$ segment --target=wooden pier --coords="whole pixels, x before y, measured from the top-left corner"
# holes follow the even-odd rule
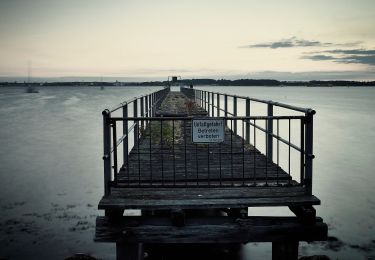
[[[312,194],[312,122],[314,111],[273,102],[185,88],[178,92],[172,92],[168,88],[124,103],[111,110],[104,110],[104,176],[105,194],[99,203],[98,209],[105,210],[105,217],[97,217],[96,234],[95,240],[99,242],[117,242],[117,259],[143,259],[142,244],[187,244],[191,243],[212,244],[221,243],[226,244],[256,242],[273,242],[273,259],[298,259],[298,241],[326,240],[327,234],[327,226],[316,214],[313,205],[319,205],[321,201]],[[192,139],[192,119],[224,119],[223,142],[196,143]],[[271,212],[269,217],[247,217],[247,207],[288,206],[297,217],[274,217]],[[290,149],[296,149],[300,154],[300,167],[299,180],[294,179],[290,172]],[[289,169],[286,171],[279,166],[279,142],[289,145]],[[250,102],[266,102],[268,115],[255,117],[250,115]],[[290,137],[291,121],[301,122],[301,141],[299,146],[292,143]],[[273,106],[277,106],[302,112],[303,116],[273,116]],[[279,124],[282,120],[289,122],[289,139],[282,137],[279,133]],[[257,148],[257,132],[263,132],[266,149],[263,153]],[[237,116],[237,102],[238,98],[244,98],[246,116]],[[129,209],[138,209],[142,211],[142,216],[132,217],[122,214]],[[122,148],[122,164],[119,168],[119,154],[118,147]],[[122,136],[118,139],[117,127],[122,126]],[[204,211],[216,212],[217,214],[205,217]],[[233,98],[230,110],[228,99]],[[116,116],[119,110],[122,114]]]

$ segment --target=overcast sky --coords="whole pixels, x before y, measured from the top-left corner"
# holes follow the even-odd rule
[[[135,77],[166,78],[172,74],[184,77],[246,77],[251,78],[264,77],[280,79],[293,79],[297,77],[330,79],[375,79],[375,0],[282,0],[244,1],[196,0],[183,1],[171,0],[32,0],[0,0],[0,76],[27,76],[28,61],[32,64],[33,77],[89,76],[94,77]]]

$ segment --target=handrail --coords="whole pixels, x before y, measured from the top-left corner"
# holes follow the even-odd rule
[[[198,90],[207,92],[208,93],[221,95],[225,95],[229,97],[244,99],[244,100],[248,99],[248,100],[266,104],[268,104],[272,105],[289,109],[300,112],[306,113],[310,113],[315,114],[315,110],[314,110],[310,108],[306,108],[290,105],[284,103],[272,101],[273,100],[266,100],[250,97],[234,95],[232,94],[222,93],[211,91],[202,90],[198,89]]]
[[[232,148],[232,135],[238,135],[243,139],[242,148],[246,142],[263,153],[266,159],[265,169],[267,177],[267,161],[272,162],[279,167],[279,143],[288,147],[287,152],[283,160],[288,166],[285,170],[291,177],[291,150],[299,156],[300,172],[300,185],[305,187],[306,195],[312,195],[312,159],[314,158],[312,141],[313,133],[313,116],[316,112],[312,109],[298,107],[273,101],[221,93],[189,88],[181,88],[182,92],[188,97],[207,110],[209,117],[218,118],[225,120],[225,125],[231,129],[231,138],[227,140]],[[129,151],[132,147],[132,141],[133,133],[130,137],[130,132],[134,131],[134,149],[139,149],[142,133],[141,129],[149,128],[150,132],[155,126],[153,122],[164,122],[173,121],[171,125],[174,137],[175,121],[186,122],[195,118],[202,118],[202,116],[164,117],[157,117],[156,113],[170,89],[162,89],[150,94],[131,99],[109,110],[103,111],[104,139],[104,155],[105,195],[110,195],[110,186],[112,182],[117,183],[118,162],[117,153],[120,144],[123,144],[122,154],[123,158],[122,170],[126,172],[133,168]],[[267,105],[266,113],[261,116],[252,116],[250,108],[251,101],[263,103]],[[273,116],[273,106],[281,107],[295,111],[304,112],[304,114]],[[294,123],[300,124],[300,139],[291,138],[291,134],[294,130]],[[153,170],[151,156],[155,152],[150,139],[150,146],[148,150],[150,158],[150,174]],[[118,138],[116,132],[116,126],[122,121],[122,136]],[[111,113],[121,108],[123,109],[122,115],[112,117]],[[139,150],[135,150],[139,165],[141,163]],[[185,136],[187,130],[186,123],[181,123]],[[163,135],[163,123],[160,127],[160,139]],[[245,116],[238,116],[239,111],[246,111]],[[198,149],[207,149],[209,159],[209,145]],[[247,102],[238,103],[238,99],[243,99]],[[279,122],[284,121],[279,132]],[[291,129],[291,120],[294,120],[293,127]],[[174,157],[174,139],[172,151]],[[163,151],[163,143],[161,138],[161,147]],[[292,163],[294,159],[295,154],[292,154]],[[177,169],[172,168],[174,175]],[[227,98],[233,96],[233,101]],[[140,178],[139,185],[143,185]],[[290,121],[286,126],[285,121]],[[184,146],[186,151],[186,139]],[[237,107],[239,103],[242,107]],[[295,174],[294,167],[292,173]],[[137,170],[140,171],[140,165]],[[131,114],[128,109],[132,110]]]
[[[109,120],[116,121],[122,121],[126,120],[131,121],[140,121],[144,120],[153,121],[166,121],[179,120],[183,121],[190,120],[196,118],[200,118],[202,117],[187,116],[185,117],[125,117],[127,118],[119,117],[111,117],[111,119]],[[262,120],[277,119],[281,120],[296,119],[303,119],[306,117],[304,116],[247,116],[226,117],[224,116],[222,117],[214,117],[216,118],[228,120]]]
[[[277,142],[277,148],[278,150],[279,141],[288,145],[289,149],[288,153],[290,158],[290,148],[294,148],[301,153],[300,165],[301,169],[301,179],[306,187],[306,195],[312,195],[312,159],[314,158],[313,151],[313,117],[316,112],[310,108],[305,108],[268,100],[261,99],[211,91],[198,89],[181,88],[181,91],[192,98],[208,112],[208,116],[220,115],[222,111],[226,116],[230,115],[236,117],[238,112],[237,105],[239,99],[243,99],[245,102],[243,107],[246,112],[246,116],[250,116],[251,110],[251,102],[263,103],[267,105],[267,111],[266,113],[269,118],[266,122],[266,127],[264,128],[255,125],[248,121],[245,126],[245,134],[244,136],[247,143],[250,139],[250,126],[254,127],[254,133],[256,129],[258,129],[265,133],[265,137],[266,145],[265,149],[267,158],[273,159],[273,143],[275,138]],[[304,112],[304,117],[301,121],[301,132],[300,136],[301,148],[295,146],[285,139],[274,134],[273,119],[274,119],[273,114],[274,107],[278,107],[285,108],[292,111]],[[228,107],[228,97],[233,98],[233,102],[230,110]],[[235,123],[232,130],[237,135],[237,123]],[[220,104],[223,99],[224,105]],[[279,132],[278,125],[277,123],[277,132]],[[290,129],[289,131],[289,141],[290,139]],[[290,128],[290,121],[289,123],[289,130]]]
[[[134,140],[136,144],[139,137],[138,135],[139,127],[139,122],[134,122],[130,129],[128,126],[128,120],[123,122],[123,132],[121,137],[117,140],[116,121],[112,121],[111,114],[112,113],[122,108],[123,112],[123,116],[127,118],[128,116],[128,105],[133,104],[133,117],[142,116],[153,116],[162,101],[170,90],[170,88],[164,88],[157,91],[131,99],[122,103],[111,109],[106,109],[102,112],[103,118],[103,142],[104,180],[104,187],[105,195],[110,195],[110,184],[112,180],[112,176],[111,172],[113,168],[113,177],[114,181],[117,181],[117,168],[118,164],[117,151],[117,147],[123,142],[123,146],[124,166],[128,161],[128,153],[129,149],[128,144],[129,133],[134,129]],[[111,155],[113,152],[113,166],[112,163],[112,159]],[[113,136],[111,139],[111,127]],[[140,124],[143,128],[143,123]],[[137,110],[139,106],[140,111]]]
[[[135,97],[129,100],[125,101],[110,109],[109,110],[111,113],[116,111],[121,108],[126,104],[130,104],[136,100],[146,96],[148,96],[156,92],[154,91],[152,92],[147,93],[149,94],[145,94],[138,97]],[[163,90],[162,88],[161,90]],[[159,89],[158,91],[160,91]]]

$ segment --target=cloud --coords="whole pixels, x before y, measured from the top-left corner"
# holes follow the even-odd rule
[[[327,53],[338,54],[355,55],[375,55],[375,50],[369,49],[371,50],[363,49],[336,49],[334,50],[330,50],[324,51]]]
[[[310,52],[311,55],[307,55],[300,57],[303,59],[308,59],[316,61],[325,61],[329,60],[340,63],[345,63],[347,64],[352,63],[368,65],[375,66],[375,49],[336,49],[334,50],[329,50],[318,52]]]
[[[333,44],[331,43],[325,43],[318,41],[312,41],[303,39],[299,39],[295,37],[291,37],[293,38],[279,40],[279,41],[264,43],[253,44],[253,45],[242,46],[242,48],[269,48],[273,49],[282,48],[303,47],[315,47],[330,46]]]
[[[337,43],[325,42],[318,41],[314,40],[310,40],[300,39],[296,37],[292,37],[288,39],[284,39],[277,41],[264,43],[260,43],[249,45],[239,47],[242,48],[269,48],[274,49],[283,48],[304,47],[334,47],[332,46],[341,47],[350,47],[355,46],[361,43],[361,42],[342,43],[342,44]]]
[[[316,60],[320,61],[323,60],[332,60],[336,59],[332,56],[326,55],[306,55],[308,56],[303,56],[301,57],[305,59]]]

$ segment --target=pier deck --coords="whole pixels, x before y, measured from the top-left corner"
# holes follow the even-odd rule
[[[270,101],[200,90],[182,88],[180,92],[170,92],[169,87],[123,103],[115,108],[103,111],[104,155],[104,195],[97,208],[105,210],[105,216],[97,217],[95,240],[99,242],[116,242],[117,260],[138,260],[144,257],[143,246],[153,254],[153,247],[162,244],[221,244],[222,247],[236,243],[259,242],[272,242],[272,259],[298,259],[298,241],[309,241],[326,240],[328,227],[317,215],[313,206],[321,203],[312,193],[313,117],[315,111]],[[192,120],[196,118],[214,118],[225,119],[224,141],[217,143],[192,143]],[[247,207],[287,206],[297,217],[279,217],[273,216],[251,217],[247,216]],[[266,104],[268,113],[264,116],[251,116],[250,102]],[[281,107],[290,112],[302,112],[303,116],[273,116],[273,107]],[[298,163],[299,173],[290,174],[292,148],[300,157],[292,163]],[[244,100],[246,117],[237,117],[237,102],[239,98]],[[297,144],[291,140],[292,122],[300,125]],[[128,216],[126,209],[140,209],[141,216]],[[279,165],[279,156],[281,152],[289,167],[283,169]],[[117,127],[122,124],[122,136],[118,139]],[[287,145],[287,150],[280,152],[279,143]],[[281,121],[286,122],[283,127],[284,136],[279,130]],[[117,110],[123,111],[120,117],[114,116]],[[255,132],[264,134],[260,141]],[[124,164],[118,167],[121,156]],[[264,142],[263,148],[259,148],[259,142]]]
[[[121,167],[111,188],[110,195],[103,197],[99,204],[99,209],[170,209],[181,208],[185,209],[226,207],[231,208],[241,208],[255,206],[288,206],[317,205],[321,202],[314,195],[307,195],[304,188],[282,169],[241,137],[227,127],[225,129],[225,142],[217,144],[194,144],[191,140],[191,120],[181,120],[177,117],[199,117],[206,116],[207,112],[202,107],[195,105],[189,113],[186,105],[189,100],[185,95],[179,92],[170,92],[165,99],[156,113],[159,117],[163,117],[165,121],[152,121],[141,123],[143,127],[139,140],[130,151],[127,164]]]

